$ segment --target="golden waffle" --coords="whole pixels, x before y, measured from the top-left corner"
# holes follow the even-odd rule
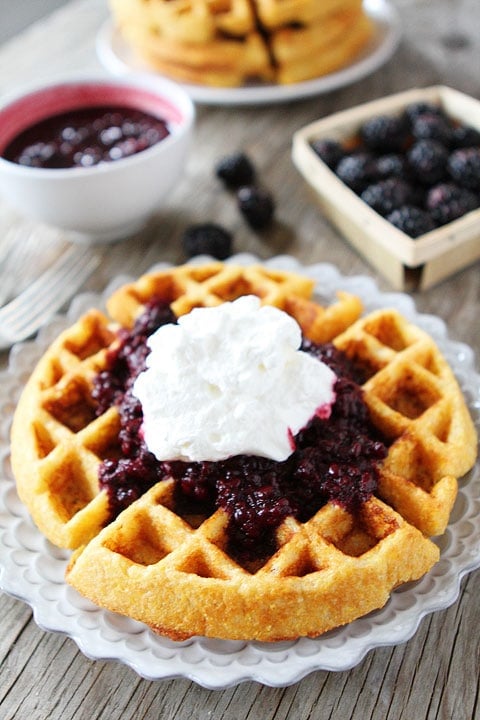
[[[110,0],[110,7],[120,28],[126,31],[132,27],[159,38],[165,38],[181,43],[205,43],[218,39],[219,34],[235,37],[243,37],[257,30],[252,7],[249,0]]]
[[[279,549],[265,565],[255,572],[250,572],[234,561],[225,551],[227,516],[220,509],[196,529],[172,511],[172,487],[166,480],[156,486],[122,514],[81,552],[72,558],[67,575],[67,581],[96,603],[143,621],[158,632],[177,640],[199,635],[221,638],[271,641],[316,635],[348,622],[385,604],[393,587],[419,577],[437,561],[437,547],[389,508],[374,498],[366,503],[360,517],[355,520],[339,507],[327,505],[304,525],[290,519],[278,530]]]
[[[365,398],[374,424],[381,428],[383,435],[393,442],[381,471],[380,492],[382,497],[426,535],[439,535],[445,530],[457,493],[457,478],[465,474],[475,462],[477,441],[474,427],[452,371],[432,340],[426,333],[406,322],[399,313],[392,310],[376,312],[360,320],[334,341],[336,346],[364,367],[369,378],[364,384]]]
[[[303,324],[307,334],[317,342],[329,340],[343,330],[360,314],[361,306],[357,299],[348,294],[340,293],[338,302],[324,309],[309,299],[313,291],[313,282],[307,278],[260,267],[242,268],[215,262],[204,266],[185,266],[144,276],[113,294],[108,303],[109,318],[93,309],[57,339],[38,364],[18,404],[12,430],[12,462],[20,496],[28,507],[37,525],[53,543],[63,547],[76,548],[94,536],[108,520],[108,500],[98,487],[98,467],[100,460],[115,454],[118,443],[119,418],[115,408],[95,419],[91,388],[93,378],[106,364],[106,354],[115,341],[117,324],[130,328],[149,298],[157,297],[169,302],[177,317],[196,307],[213,306],[246,294],[256,294],[264,303],[287,309]]]
[[[299,82],[331,73],[349,64],[365,46],[372,36],[373,26],[369,18],[362,13],[354,15],[339,13],[330,17],[327,21],[303,27],[285,27],[271,33],[271,50],[275,59],[277,82],[284,84]]]
[[[110,8],[119,31],[132,50],[152,68],[181,81],[214,86],[238,86],[253,81],[291,83],[316,77],[335,71],[351,62],[366,45],[372,36],[373,25],[363,11],[361,0],[243,0],[110,0]]]
[[[250,0],[111,0],[111,8],[123,36],[131,46],[151,67],[181,81],[220,86],[232,86],[241,85],[249,79],[271,80],[272,76],[269,54],[262,37],[258,32]]]
[[[289,25],[304,26],[321,22],[327,20],[336,13],[354,13],[358,12],[362,5],[362,0],[324,0],[320,2],[316,0],[256,0],[255,6],[262,26],[269,30]]]
[[[180,316],[197,307],[212,307],[248,294],[259,296],[264,304],[272,305],[286,311],[299,322],[305,335],[315,342],[328,342],[353,323],[360,315],[362,308],[360,301],[353,295],[339,291],[337,302],[327,307],[322,307],[311,299],[315,283],[306,277],[274,270],[268,270],[260,266],[241,267],[219,263],[211,263],[200,267],[186,266],[176,268],[175,272],[167,271],[144,275],[137,282],[122,288],[111,296],[108,302],[108,312],[120,325],[130,328],[141,313],[147,300],[152,297],[161,297],[170,303],[175,315]]]
[[[143,59],[154,69],[180,81],[222,87],[239,86],[250,80],[270,81],[273,76],[268,50],[261,35],[256,31],[241,39],[233,37],[219,37],[207,43],[187,43],[168,38],[163,38],[148,30],[132,26],[125,30],[125,36]]]
[[[40,529],[54,544],[77,549],[68,568],[67,581],[99,605],[144,622],[156,630],[177,639],[197,634],[222,638],[272,640],[319,634],[384,605],[394,586],[423,576],[438,559],[438,549],[425,535],[443,531],[456,494],[456,479],[475,462],[476,442],[473,426],[455,378],[431,339],[396,313],[385,310],[360,319],[361,306],[359,300],[341,292],[336,303],[322,309],[313,301],[313,282],[303,276],[257,267],[245,268],[213,263],[202,266],[187,266],[151,273],[114,293],[107,304],[111,320],[98,311],[90,311],[52,344],[33,372],[19,401],[12,428],[12,464],[20,496]],[[107,352],[115,346],[118,325],[130,327],[149,299],[156,297],[167,301],[178,316],[195,307],[213,306],[246,294],[257,294],[265,304],[272,304],[294,314],[306,335],[320,342],[332,341],[366,370],[365,397],[376,425],[393,441],[381,472],[379,496],[370,498],[355,515],[329,502],[304,524],[288,516],[276,532],[277,550],[266,561],[251,567],[236,561],[228,552],[226,530],[228,517],[222,509],[208,516],[186,516],[175,504],[172,479],[160,481],[110,523],[107,495],[99,489],[98,470],[101,460],[118,455],[119,415],[115,407],[96,418],[91,390],[94,376],[107,365]]]

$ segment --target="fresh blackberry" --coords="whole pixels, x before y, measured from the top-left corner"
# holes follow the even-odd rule
[[[444,117],[444,112],[440,106],[426,101],[421,101],[417,102],[411,103],[405,108],[405,117],[412,127],[418,117],[425,114],[436,115]]]
[[[375,165],[373,157],[367,153],[359,153],[345,156],[338,164],[335,171],[338,177],[349,187],[356,193],[360,193],[370,182],[375,176]]]
[[[326,165],[332,169],[336,167],[345,154],[342,145],[337,141],[329,139],[320,139],[312,141],[311,146],[314,151]]]
[[[261,230],[267,227],[271,222],[274,214],[275,206],[271,193],[262,188],[254,186],[246,186],[240,188],[237,192],[237,201],[239,209],[249,225],[256,230]]]
[[[400,230],[414,239],[434,229],[435,225],[429,214],[425,211],[413,205],[405,205],[392,211],[386,218],[391,223]]]
[[[435,222],[439,225],[448,223],[464,215],[480,206],[480,198],[468,189],[459,187],[453,183],[444,183],[435,186],[429,190],[426,201],[426,206]]]
[[[398,116],[378,115],[367,120],[360,129],[360,136],[367,148],[376,152],[395,152],[401,150],[405,145],[407,134],[404,119]]]
[[[385,179],[391,177],[405,178],[407,174],[407,165],[404,155],[397,153],[389,153],[391,154],[381,155],[376,162],[376,174],[379,179]]]
[[[436,140],[447,147],[451,142],[452,130],[451,126],[447,119],[437,114],[429,113],[425,113],[419,115],[415,120],[412,126],[412,134],[417,140],[426,139]]]
[[[409,166],[417,180],[421,183],[429,185],[439,182],[446,176],[446,172],[448,157],[448,152],[446,148],[437,141],[427,139],[425,140],[418,140],[409,150],[407,156]]]
[[[202,254],[210,255],[220,260],[224,260],[231,254],[232,246],[232,234],[219,225],[212,223],[204,223],[190,226],[184,232],[182,238],[182,244],[185,254],[190,257]]]
[[[463,187],[473,190],[480,191],[480,147],[472,147],[468,148],[462,148],[454,151],[448,159],[448,171],[453,180]]]
[[[452,129],[451,143],[453,148],[463,148],[476,146],[480,146],[480,131],[470,126],[461,124]]]
[[[215,171],[217,177],[228,187],[232,189],[251,184],[255,176],[255,170],[252,163],[246,154],[242,153],[235,153],[221,159],[216,166]]]
[[[389,214],[395,209],[412,202],[413,197],[411,188],[404,180],[397,178],[388,178],[377,183],[370,185],[362,192],[361,197],[372,209],[384,216]]]

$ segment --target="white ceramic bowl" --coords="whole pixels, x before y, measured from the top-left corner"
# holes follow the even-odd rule
[[[164,204],[168,194],[180,180],[185,166],[195,118],[194,106],[188,95],[176,84],[159,78],[131,77],[127,79],[86,78],[52,82],[17,95],[0,104],[0,194],[13,207],[25,216],[70,232],[70,239],[93,242],[109,242],[124,238],[140,229]],[[26,167],[1,157],[10,141],[23,130],[41,120],[71,110],[95,105],[132,107],[162,118],[166,121],[170,131],[168,136],[148,149],[125,158],[88,167],[57,169]]]

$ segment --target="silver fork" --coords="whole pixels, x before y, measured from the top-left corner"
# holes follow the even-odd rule
[[[5,348],[31,336],[71,298],[98,265],[100,261],[100,257],[92,252],[87,246],[72,246],[57,259],[48,269],[17,297],[0,309],[0,347]]]
[[[10,229],[6,235],[2,240],[2,244],[0,250],[0,307],[15,294],[15,285],[18,284],[18,269],[23,267],[28,260],[32,250],[38,247],[39,241],[37,234],[29,229],[22,226],[18,226]]]

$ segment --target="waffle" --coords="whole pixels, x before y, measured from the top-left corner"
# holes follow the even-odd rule
[[[348,64],[360,53],[372,36],[373,26],[363,10],[361,0],[254,0],[110,0],[110,7],[116,26],[129,47],[151,68],[181,81],[214,86],[238,86],[253,82],[267,82],[290,83],[327,74]]]
[[[179,640],[195,635],[234,639],[276,640],[318,635],[383,606],[396,585],[421,577],[438,560],[438,548],[426,535],[443,532],[456,495],[456,480],[475,462],[476,440],[473,426],[453,374],[430,337],[391,310],[362,317],[360,300],[342,292],[334,303],[323,308],[313,299],[314,283],[304,276],[273,270],[214,263],[157,271],[119,289],[109,298],[106,315],[93,309],[57,338],[37,365],[19,401],[12,428],[12,463],[19,494],[40,529],[56,545],[76,549],[68,566],[67,581],[96,604],[142,621],[158,632]],[[305,523],[288,516],[276,530],[276,550],[256,565],[244,564],[229,551],[227,536],[228,516],[221,508],[207,515],[186,513],[176,504],[173,479],[161,480],[111,521],[106,493],[99,489],[98,472],[100,461],[119,454],[119,415],[113,406],[97,418],[91,390],[94,376],[107,365],[109,352],[117,345],[119,327],[130,328],[152,296],[167,301],[178,316],[196,307],[210,307],[251,293],[295,316],[305,335],[317,342],[333,342],[365,369],[364,394],[374,422],[391,441],[380,472],[379,492],[354,513],[328,502]]]
[[[257,28],[252,6],[248,0],[152,0],[148,2],[137,0],[111,0],[111,8],[124,39],[154,69],[178,80],[215,86],[238,86],[250,79],[269,81],[273,78],[268,50]]]
[[[359,321],[333,341],[336,346],[363,366],[368,377],[364,385],[365,399],[373,422],[392,443],[381,470],[379,492],[383,498],[426,535],[439,535],[445,530],[457,493],[457,478],[465,474],[475,462],[477,442],[476,435],[469,413],[452,372],[431,338],[417,327],[407,323],[397,311],[378,311]]]
[[[125,29],[124,35],[134,47],[140,47],[142,58],[157,71],[183,82],[221,87],[239,86],[249,81],[269,81],[273,79],[273,73],[267,48],[261,35],[256,31],[241,39],[221,36],[207,43],[187,43],[168,38],[160,38],[149,29],[132,26]]]
[[[327,21],[337,13],[351,13],[356,14],[362,6],[362,0],[323,0],[319,2],[315,0],[256,0],[256,5],[258,16],[262,26],[270,30],[290,25],[305,26]]]
[[[146,274],[135,283],[120,289],[110,297],[107,306],[110,316],[123,327],[131,328],[135,320],[141,313],[149,297],[161,297],[167,300],[176,316],[184,315],[196,307],[212,307],[235,299],[243,295],[257,295],[265,304],[274,306],[286,311],[297,320],[306,336],[316,343],[328,342],[352,324],[361,315],[362,305],[357,297],[341,291],[337,293],[338,302],[323,308],[312,299],[315,282],[303,276],[257,267],[242,267],[212,263],[198,267],[184,266],[176,268],[174,272]]]
[[[303,26],[289,26],[273,31],[271,35],[271,50],[275,59],[277,81],[282,84],[294,83],[325,75],[346,66],[356,57],[372,36],[372,22],[361,10],[354,12],[339,12],[315,23]]]
[[[220,34],[233,37],[244,37],[257,29],[252,6],[248,0],[110,0],[110,7],[120,27],[127,30],[129,26],[140,28],[146,32],[150,32],[158,38],[165,38],[182,43],[205,43],[216,40]]]

